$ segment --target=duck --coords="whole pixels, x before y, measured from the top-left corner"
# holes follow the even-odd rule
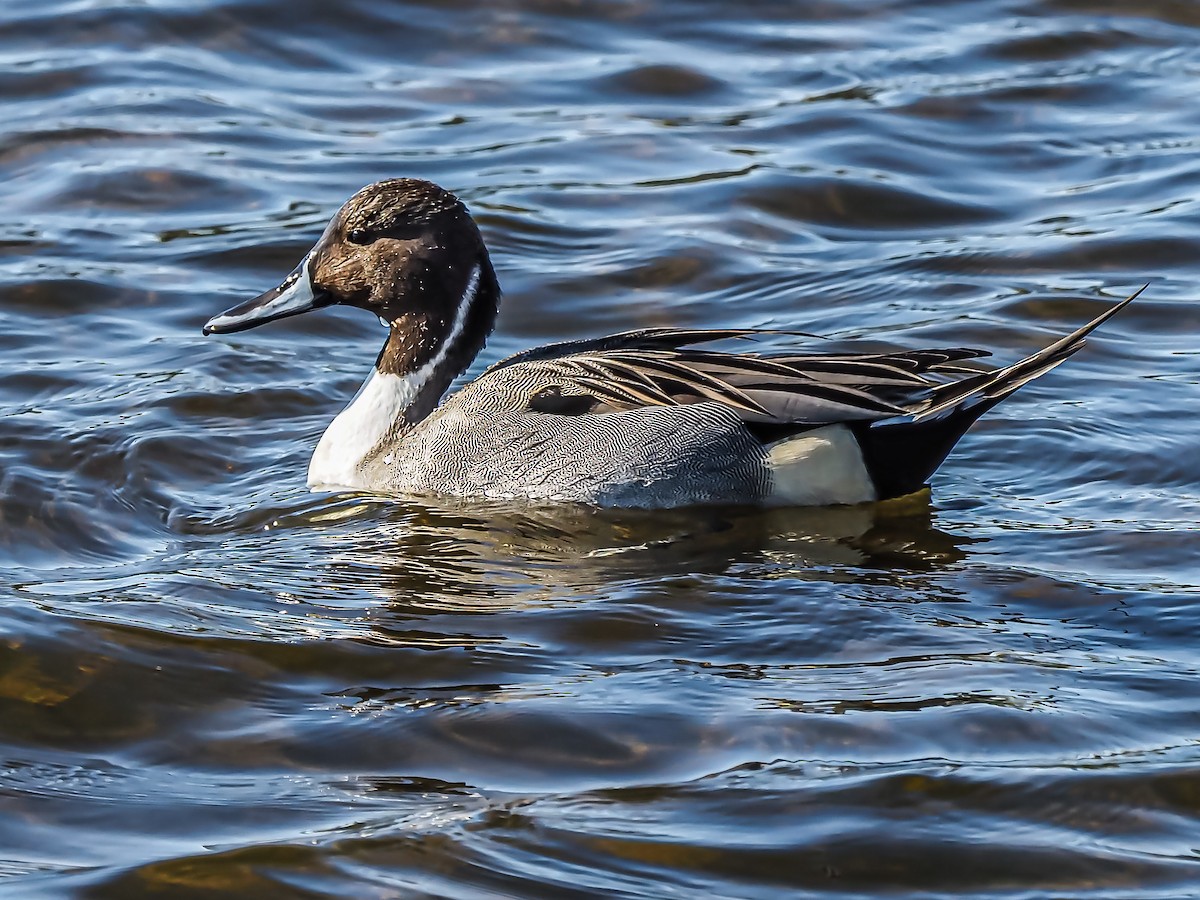
[[[443,400],[446,391],[482,351],[496,321],[502,293],[487,248],[467,206],[454,194],[426,180],[396,177],[363,187],[341,207],[299,265],[275,287],[208,320],[203,334],[230,334],[339,303],[376,314],[389,331],[369,376],[352,401],[332,421],[315,447],[306,478],[310,489],[627,508],[670,508],[704,504],[826,506],[877,503],[921,491],[973,423],[1028,382],[1054,369],[1082,347],[1087,336],[1139,296],[1144,287],[1081,327],[1012,365],[984,370],[975,362],[989,351],[962,347],[885,351],[821,352],[819,347],[772,353],[726,352],[704,347],[715,342],[800,332],[767,332],[763,329],[654,327],[539,346],[504,358]]]

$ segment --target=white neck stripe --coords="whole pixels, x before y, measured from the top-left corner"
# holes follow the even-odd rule
[[[356,397],[332,422],[319,442],[310,464],[308,481],[311,487],[360,488],[358,471],[361,463],[390,433],[398,420],[412,404],[435,371],[444,363],[453,346],[465,329],[468,315],[475,298],[481,274],[481,265],[477,263],[471,273],[450,329],[434,357],[419,369],[406,375],[385,374],[374,368]]]
[[[465,327],[466,319],[475,297],[481,273],[481,266],[477,263],[472,270],[455,314],[454,320],[449,331],[432,359],[418,370],[405,376],[404,380],[409,381],[414,385],[413,398],[430,376],[445,360],[454,344],[461,335]]]

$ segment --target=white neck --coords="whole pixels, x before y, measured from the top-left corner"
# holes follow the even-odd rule
[[[453,344],[462,332],[479,283],[480,268],[477,264],[472,271],[448,333],[433,358],[419,369],[404,375],[382,373],[374,368],[350,404],[334,418],[318,443],[310,463],[307,482],[311,489],[370,488],[362,479],[361,463],[395,430],[395,426],[446,359]]]

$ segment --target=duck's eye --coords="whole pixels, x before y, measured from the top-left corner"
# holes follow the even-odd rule
[[[352,243],[360,245],[364,245],[371,242],[371,234],[365,229],[351,229],[347,235],[347,239]]]

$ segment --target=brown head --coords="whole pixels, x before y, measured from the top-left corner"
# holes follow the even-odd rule
[[[390,326],[389,337],[375,365],[382,372],[407,376],[431,366],[446,385],[480,351],[494,323],[500,292],[486,247],[465,205],[457,197],[432,183],[415,179],[391,179],[367,186],[351,197],[333,218],[311,251],[280,285],[209,320],[203,333],[232,333],[336,303],[359,307],[375,314]]]

